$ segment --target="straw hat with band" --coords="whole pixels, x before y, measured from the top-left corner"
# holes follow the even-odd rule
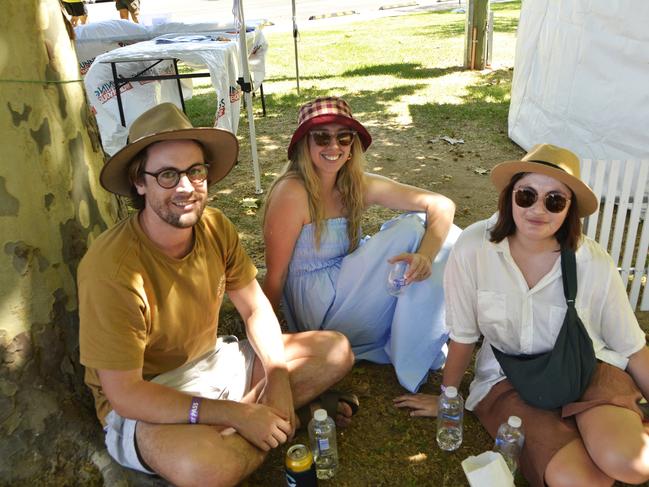
[[[344,99],[336,97],[321,97],[305,104],[300,108],[298,118],[298,126],[291,139],[288,149],[288,156],[290,160],[296,144],[313,128],[319,125],[328,124],[339,124],[349,128],[357,132],[363,147],[364,152],[370,146],[372,139],[369,133],[362,124],[352,117],[351,109]]]
[[[508,185],[514,175],[518,173],[540,173],[551,177],[561,182],[570,188],[575,196],[571,204],[576,204],[579,217],[585,217],[595,212],[598,207],[598,199],[588,185],[580,179],[580,166],[578,157],[569,150],[548,144],[535,145],[520,161],[506,161],[495,166],[491,172],[491,179],[496,188],[501,191]]]
[[[133,158],[141,151],[155,142],[174,140],[195,140],[203,146],[205,157],[205,162],[210,165],[208,175],[208,184],[213,184],[222,179],[230,172],[237,159],[239,146],[236,137],[230,132],[224,129],[203,127],[194,128],[185,114],[174,103],[162,103],[142,114],[132,123],[129,129],[129,143],[110,158],[103,167],[100,176],[100,181],[103,187],[109,191],[124,196],[130,196],[132,184],[128,174],[128,168]]]

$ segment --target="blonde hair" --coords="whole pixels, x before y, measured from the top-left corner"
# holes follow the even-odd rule
[[[346,213],[347,223],[347,233],[349,241],[349,253],[358,247],[361,231],[361,220],[364,207],[364,169],[365,161],[362,144],[356,134],[353,141],[349,159],[338,172],[335,185],[342,197],[342,202]],[[320,182],[311,159],[307,139],[307,135],[297,142],[291,158],[269,189],[267,194],[263,217],[264,223],[267,216],[268,204],[277,185],[282,181],[288,179],[297,179],[303,183],[307,193],[310,218],[315,227],[315,246],[319,249],[321,237],[324,228],[325,215],[320,188]]]

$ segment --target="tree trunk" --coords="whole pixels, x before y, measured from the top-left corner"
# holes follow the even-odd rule
[[[100,483],[100,473],[91,459],[101,447],[100,429],[95,417],[91,398],[83,383],[83,369],[78,362],[78,321],[75,278],[77,266],[91,240],[117,219],[117,200],[99,186],[98,175],[104,159],[94,119],[88,108],[72,42],[69,38],[58,2],[54,0],[3,1],[0,25],[0,361],[0,483],[19,485],[78,485]]]
[[[485,68],[487,56],[487,27],[489,16],[489,0],[469,0],[468,4],[465,31],[465,42],[464,65],[465,69],[472,69],[481,70]]]

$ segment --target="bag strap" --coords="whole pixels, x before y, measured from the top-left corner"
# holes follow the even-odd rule
[[[564,294],[568,307],[574,307],[577,291],[577,284],[576,263],[575,252],[570,249],[565,248],[561,250],[561,265]]]

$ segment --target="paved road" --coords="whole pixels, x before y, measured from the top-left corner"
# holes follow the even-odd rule
[[[355,0],[351,2],[347,0],[296,0],[296,17],[300,30],[320,27],[331,24],[390,15],[396,15],[425,10],[451,9],[458,6],[458,0],[442,0],[441,2],[428,0]],[[143,24],[151,23],[154,18],[164,17],[168,20],[191,22],[218,20],[232,20],[232,0],[141,0],[141,13]],[[246,19],[267,19],[274,24],[273,29],[280,30],[290,29],[292,24],[292,6],[290,0],[243,0]],[[113,1],[101,3],[88,4],[89,22],[118,18]],[[356,14],[331,17],[331,15],[354,11]],[[317,16],[317,20],[308,20],[312,16]],[[462,0],[462,5],[466,5],[466,0]],[[394,8],[388,8],[396,5],[401,5]]]

